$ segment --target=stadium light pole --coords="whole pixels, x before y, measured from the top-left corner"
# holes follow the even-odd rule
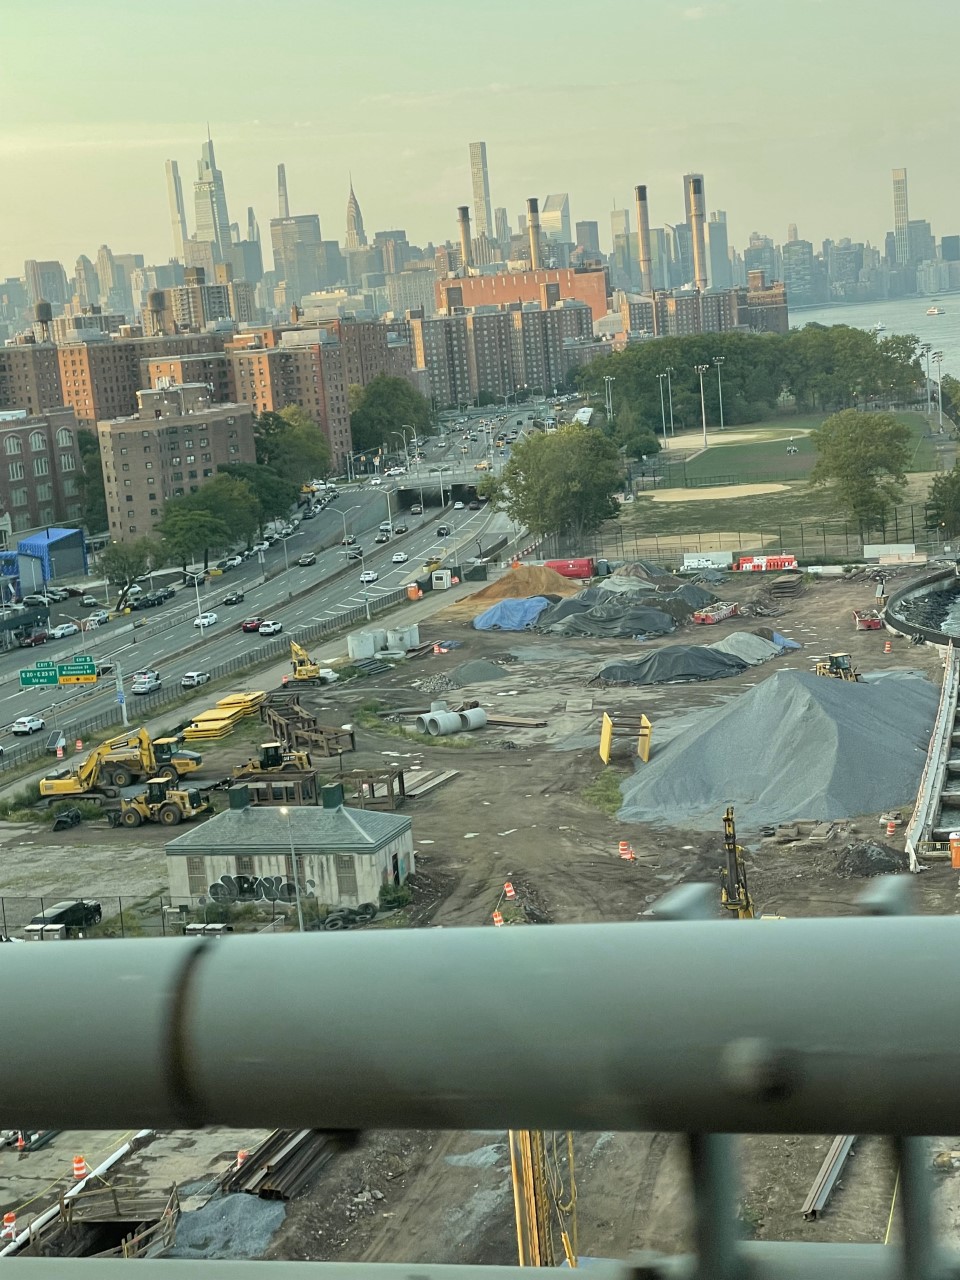
[[[724,361],[725,357],[716,355],[713,359],[713,363],[717,370],[718,382],[719,408],[719,430],[724,431],[724,425],[722,390],[721,367]]]
[[[664,448],[668,448],[667,436],[665,403],[663,381],[668,376],[664,371],[657,375],[659,384],[661,405],[662,433],[663,434]]]
[[[673,404],[672,393],[672,374],[675,370],[669,365],[666,370],[668,391],[670,430],[671,438],[675,435]]]
[[[943,421],[942,398],[942,366],[943,354],[940,350],[932,353],[932,358],[937,367],[938,395],[938,426],[942,431]]]
[[[707,429],[705,407],[705,403],[703,379],[704,373],[708,372],[710,366],[706,364],[699,364],[694,366],[695,370],[698,374],[699,378],[701,406],[703,437],[703,446],[705,450],[708,446]]]

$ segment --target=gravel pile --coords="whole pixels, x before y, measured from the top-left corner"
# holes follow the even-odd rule
[[[488,682],[503,679],[507,674],[497,663],[484,659],[475,659],[461,664],[453,670],[452,675],[460,685]]]
[[[198,1210],[184,1212],[178,1220],[174,1245],[164,1253],[165,1257],[188,1259],[254,1259],[263,1255],[285,1217],[286,1205],[282,1201],[262,1199],[243,1192],[214,1197]]]
[[[736,805],[738,823],[747,829],[799,819],[829,820],[875,813],[914,802],[939,696],[932,683],[914,674],[886,674],[867,683],[844,682],[797,671],[781,671],[718,709],[705,713],[657,753],[624,784],[620,820],[675,826],[712,827],[727,804]]]
[[[841,852],[838,858],[836,868],[838,874],[843,877],[871,877],[905,872],[908,868],[909,862],[906,854],[873,842],[862,842],[848,845]]]
[[[453,672],[438,674],[413,681],[411,686],[424,693],[433,694],[442,693],[462,687]]]

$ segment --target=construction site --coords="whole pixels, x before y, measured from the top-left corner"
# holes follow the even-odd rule
[[[714,886],[711,915],[735,932],[799,918],[851,916],[876,877],[924,867],[911,886],[915,912],[943,916],[957,911],[957,876],[941,829],[911,851],[904,848],[942,698],[945,650],[862,622],[877,606],[877,579],[867,568],[819,576],[792,571],[709,571],[681,578],[640,560],[587,584],[539,564],[506,569],[478,591],[468,583],[422,610],[416,625],[373,636],[373,657],[292,648],[290,660],[197,702],[180,721],[132,731],[44,774],[39,803],[60,802],[52,829],[40,810],[14,812],[0,827],[3,932],[12,938],[63,942],[220,935],[215,949],[234,947],[237,934],[524,928],[619,922],[645,930],[664,895],[693,881]],[[440,1128],[370,1129],[350,1139],[309,1129],[100,1134],[6,1130],[0,1157],[0,1206],[17,1253],[442,1263],[551,1265],[693,1248],[694,1215],[683,1136],[667,1132],[451,1131]],[[890,1239],[897,1170],[879,1137],[756,1134],[739,1138],[738,1229],[749,1240],[880,1244]],[[932,1141],[938,1234],[955,1245],[960,1201],[958,1139]],[[100,918],[80,927],[32,920],[62,898],[99,904]],[[402,1008],[413,974],[391,974],[389,999]],[[884,574],[899,591],[924,573],[903,565]],[[516,986],[496,998],[520,1007],[538,993]],[[130,1148],[103,1173],[90,1152]],[[750,974],[738,974],[730,997],[750,1004]]]

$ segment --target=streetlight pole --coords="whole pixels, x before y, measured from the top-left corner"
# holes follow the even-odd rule
[[[703,446],[705,450],[708,446],[707,430],[703,379],[703,374],[709,370],[709,365],[703,364],[699,364],[694,366],[699,378],[702,420],[703,438]]]
[[[930,358],[932,347],[931,343],[922,343],[921,349],[925,356],[926,360],[926,378],[925,382],[926,392],[926,411],[929,418],[931,411],[930,367]]]
[[[721,367],[724,361],[725,357],[721,356],[714,356],[713,363],[717,369],[718,383],[719,409],[719,430],[724,431],[724,425],[722,390]]]
[[[675,436],[674,415],[672,393],[672,374],[675,370],[669,365],[666,370],[668,391],[670,429],[671,437]]]
[[[613,422],[612,385],[616,378],[611,375],[605,375],[603,379],[605,384],[605,410],[608,422]]]
[[[662,431],[665,449],[667,446],[667,440],[666,417],[663,382],[666,375],[664,372],[657,375],[659,384],[661,407]]]
[[[295,849],[289,810],[286,806],[281,806],[278,811],[285,816],[287,825],[291,863],[291,872],[294,889],[299,933],[304,933],[305,929],[297,866]]]
[[[364,598],[366,620],[371,621],[371,616],[369,596],[368,585],[365,581],[362,583]],[[362,576],[366,574],[365,563],[365,555],[361,552],[360,560],[361,564],[361,572]]]
[[[942,366],[943,354],[940,350],[932,353],[932,358],[937,367],[938,399],[938,426],[942,432],[943,420],[942,397]]]
[[[121,666],[118,662],[115,667],[115,673],[116,698],[121,709],[122,723],[124,727],[129,727],[129,720],[126,703],[126,699],[123,684],[123,675]]]

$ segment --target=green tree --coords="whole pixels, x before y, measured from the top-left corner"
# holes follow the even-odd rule
[[[937,526],[943,538],[954,538],[960,531],[960,463],[956,463],[951,471],[935,476],[928,492],[927,502],[929,523]]]
[[[131,542],[115,542],[107,545],[99,554],[99,567],[108,580],[120,588],[118,607],[122,606],[131,587],[137,578],[162,566],[166,562],[165,550],[157,540],[147,537],[143,537]]]
[[[254,430],[257,464],[270,467],[278,476],[299,486],[306,480],[325,477],[329,473],[331,458],[329,444],[319,427],[297,405],[289,405],[279,413],[267,411],[257,417]]]
[[[246,479],[235,474],[235,468],[228,468],[206,483],[196,492],[175,500],[181,510],[205,512],[216,518],[237,537],[242,537],[248,540],[260,525],[257,497],[253,488]]]
[[[538,535],[557,535],[576,539],[597,530],[603,522],[619,516],[619,507],[612,497],[623,485],[623,471],[616,444],[594,429],[572,424],[551,435],[535,433],[515,445],[500,478],[488,477],[481,487],[497,509],[505,512],[512,520]]]
[[[624,453],[629,458],[637,459],[652,456],[658,453],[661,447],[650,426],[638,420],[638,416],[629,403],[624,402],[616,414],[613,424],[607,424],[605,432]]]
[[[231,533],[230,527],[220,518],[201,508],[192,508],[182,499],[175,499],[168,503],[157,529],[166,550],[171,560],[183,566],[203,555],[204,567],[208,565],[210,548],[222,549],[227,547],[235,535]]]
[[[905,485],[911,435],[909,428],[890,413],[866,413],[853,410],[844,410],[827,418],[811,436],[818,455],[811,479],[813,485],[832,485],[839,504],[863,525],[868,526],[882,520],[889,508],[901,499]]]
[[[96,433],[81,427],[76,435],[81,462],[81,473],[78,479],[78,485],[83,501],[83,523],[88,533],[93,534],[108,528],[108,520],[99,442]]]
[[[379,375],[364,388],[357,407],[351,410],[351,431],[355,450],[373,450],[386,442],[390,448],[398,443],[392,438],[394,432],[399,436],[403,426],[415,428],[417,434],[428,433],[433,430],[433,416],[430,404],[406,379]]]
[[[252,493],[255,503],[256,520],[259,527],[276,517],[285,516],[298,498],[299,486],[293,482],[282,478],[269,467],[250,464],[233,464],[220,468],[239,479],[245,481]]]

